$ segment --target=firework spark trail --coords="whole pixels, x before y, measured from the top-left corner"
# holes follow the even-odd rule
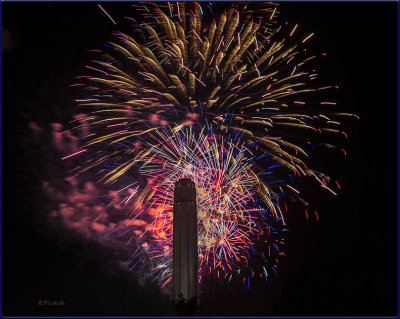
[[[143,22],[130,18],[134,31],[129,35],[118,31],[114,33],[115,41],[109,43],[113,51],[97,57],[86,67],[94,74],[77,78],[86,86],[85,98],[77,99],[78,106],[87,113],[78,127],[86,126],[90,131],[80,152],[96,154],[83,160],[77,172],[95,171],[101,182],[112,185],[133,172],[138,172],[147,185],[139,186],[120,203],[131,204],[130,214],[134,215],[145,211],[150,220],[141,234],[145,247],[152,246],[147,252],[164,286],[170,279],[169,267],[171,258],[173,189],[175,180],[187,176],[196,183],[198,197],[200,274],[222,273],[231,280],[233,274],[245,282],[254,268],[267,279],[266,267],[272,270],[281,255],[278,244],[284,244],[277,231],[286,225],[281,206],[285,200],[295,199],[306,207],[310,206],[301,196],[301,191],[288,184],[293,176],[312,176],[320,183],[322,188],[336,194],[328,185],[329,177],[308,167],[305,163],[309,158],[308,153],[321,138],[337,135],[347,139],[347,134],[338,128],[343,119],[355,115],[333,111],[334,102],[321,101],[321,92],[335,87],[318,84],[317,75],[311,66],[318,56],[308,56],[305,45],[312,40],[313,33],[299,36],[299,25],[277,24],[278,6],[273,3],[226,3],[223,10],[212,4],[205,6],[192,2],[172,3],[135,3],[135,7],[142,16]],[[346,154],[345,149],[327,143],[319,144]],[[131,229],[126,225],[120,229],[124,234]]]
[[[98,3],[98,7],[105,13],[108,18],[109,16],[109,19],[114,23],[112,24],[116,25],[116,23],[112,18],[108,12],[99,4]]]

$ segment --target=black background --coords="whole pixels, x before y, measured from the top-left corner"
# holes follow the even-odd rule
[[[336,198],[324,192],[316,193],[312,201],[319,208],[320,222],[306,221],[301,210],[290,217],[293,226],[288,238],[287,257],[281,260],[279,278],[267,285],[257,281],[249,292],[236,286],[229,293],[217,292],[218,297],[206,300],[197,315],[248,316],[393,316],[397,314],[396,180],[397,62],[397,3],[281,3],[281,13],[290,23],[300,23],[303,34],[315,33],[311,47],[321,48],[328,54],[319,72],[328,83],[340,83],[339,106],[346,111],[357,113],[362,120],[349,122],[348,158],[323,151],[314,158],[316,165],[326,166],[332,175],[339,177],[342,190]],[[173,315],[173,307],[155,285],[139,286],[132,274],[120,271],[113,261],[114,251],[56,226],[47,227],[45,222],[48,211],[47,198],[41,186],[41,180],[63,174],[48,163],[47,140],[33,142],[28,123],[34,121],[44,128],[53,122],[63,123],[71,118],[72,95],[70,85],[74,77],[81,74],[87,58],[86,49],[96,49],[109,39],[114,26],[95,3],[3,3],[3,281],[3,315],[110,316],[154,316]],[[128,4],[102,3],[117,22],[134,10]],[[38,306],[38,300],[63,299],[67,306],[55,308]]]

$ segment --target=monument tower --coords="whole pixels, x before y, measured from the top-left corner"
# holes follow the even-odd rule
[[[175,185],[174,196],[173,227],[173,273],[172,277],[173,285],[173,299],[177,306],[177,310],[190,307],[195,308],[198,302],[198,242],[197,223],[196,192],[195,183],[189,179],[186,178],[178,180]]]

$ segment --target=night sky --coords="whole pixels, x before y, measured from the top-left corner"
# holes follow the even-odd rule
[[[310,185],[305,187],[320,215],[320,222],[306,220],[301,206],[288,215],[290,230],[287,238],[286,257],[280,260],[278,277],[267,284],[263,281],[255,281],[249,292],[243,287],[219,287],[211,283],[198,311],[198,316],[395,316],[397,312],[397,288],[396,139],[397,3],[281,3],[280,15],[291,23],[301,25],[303,34],[315,33],[310,47],[327,53],[319,72],[325,83],[338,83],[340,89],[338,104],[341,110],[358,114],[362,120],[348,121],[346,130],[349,134],[346,157],[333,151],[316,152],[313,158],[314,167],[324,167],[328,175],[337,176],[342,190],[337,197]],[[43,187],[43,181],[64,180],[65,171],[51,142],[52,123],[68,123],[74,114],[74,91],[70,85],[75,77],[82,74],[88,58],[86,50],[100,47],[116,28],[95,3],[2,3],[3,25],[3,207],[3,316],[174,316],[174,306],[155,283],[140,284],[137,274],[128,272],[117,262],[124,257],[124,252],[70,230],[57,221],[49,222],[49,212],[55,207]],[[124,16],[134,15],[134,9],[127,3],[103,3],[118,24]],[[64,300],[65,306],[38,306],[40,300]]]

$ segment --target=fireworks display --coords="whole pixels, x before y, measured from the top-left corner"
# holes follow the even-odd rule
[[[318,59],[317,55],[309,55],[306,46],[314,34],[300,34],[300,26],[278,22],[279,7],[273,3],[135,3],[135,10],[141,14],[141,20],[124,17],[132,23],[130,33],[114,32],[114,40],[106,44],[104,50],[93,50],[94,58],[87,67],[89,75],[80,76],[74,86],[81,87],[83,92],[77,101],[82,115],[73,121],[74,130],[79,130],[84,137],[81,148],[62,159],[79,158],[80,164],[69,173],[74,176],[87,174],[118,192],[118,200],[111,201],[109,206],[125,207],[129,213],[114,224],[114,228],[104,235],[126,238],[137,246],[129,263],[130,270],[140,263],[145,263],[163,287],[171,280],[173,197],[174,183],[182,177],[188,177],[196,183],[199,226],[199,281],[206,275],[239,281],[248,285],[252,277],[259,276],[267,280],[270,275],[276,275],[284,241],[282,234],[286,230],[285,213],[288,208],[286,202],[297,201],[307,217],[318,215],[296,187],[294,179],[302,176],[313,179],[334,196],[341,186],[323,173],[311,168],[308,151],[321,146],[347,153],[342,147],[326,142],[334,135],[338,145],[348,137],[340,128],[341,118],[357,116],[336,111],[334,103],[325,92],[333,91],[336,87],[320,84],[313,61]],[[113,21],[104,8],[99,7]]]

